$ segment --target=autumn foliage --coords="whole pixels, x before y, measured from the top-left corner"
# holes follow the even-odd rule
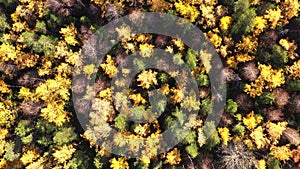
[[[91,169],[110,168],[117,169],[140,168],[190,168],[263,169],[300,168],[300,31],[300,2],[296,0],[274,0],[270,1],[254,0],[228,0],[224,1],[210,0],[38,0],[0,0],[0,165],[1,169],[33,168],[44,169]],[[192,49],[179,38],[149,33],[135,34],[131,27],[125,24],[103,33],[109,36],[114,31],[120,40],[105,56],[99,64],[92,64],[102,50],[97,45],[92,35],[101,27],[126,15],[133,24],[139,25],[144,17],[144,11],[166,13],[184,18],[179,25],[189,21],[200,29],[219,55],[223,65],[212,65],[215,58],[204,43],[204,49]],[[169,129],[171,135],[182,139],[179,143],[162,153],[159,147],[163,142],[160,134]],[[220,110],[220,123],[205,120],[212,114],[214,102],[224,101],[224,110]],[[211,86],[211,77],[227,84],[219,87],[227,91],[227,96],[212,95],[216,89]],[[156,47],[172,56],[171,63],[156,55]],[[159,68],[172,71],[168,72],[148,67],[147,59],[153,60]],[[215,67],[223,67],[221,73],[215,77],[208,76]],[[193,82],[189,77],[193,77],[198,88],[196,92],[187,90]],[[190,128],[183,139],[178,129]],[[186,64],[189,71],[173,69]],[[140,55],[135,58],[129,64],[130,55]],[[112,154],[112,150],[122,152],[118,155]],[[90,43],[91,48],[85,48],[85,43]],[[111,41],[99,45],[106,47],[107,43],[115,43]],[[132,158],[135,154],[140,154],[140,158]],[[140,71],[132,76],[136,69]],[[187,33],[191,28],[184,28]],[[73,95],[80,97],[77,101]],[[186,114],[193,111],[197,114]],[[199,39],[189,39],[194,42]],[[144,144],[146,148],[140,149]]]

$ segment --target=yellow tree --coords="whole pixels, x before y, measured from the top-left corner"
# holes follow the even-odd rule
[[[227,31],[228,30],[230,25],[232,22],[232,17],[228,16],[225,16],[221,18],[220,21],[220,28],[225,31]]]
[[[61,28],[60,32],[63,36],[66,42],[70,45],[74,46],[78,44],[79,43],[76,39],[77,31],[74,25],[74,23],[70,24],[72,25],[69,25],[65,28]]]
[[[281,10],[278,6],[276,9],[271,9],[267,10],[265,16],[264,14],[264,18],[268,20],[270,24],[270,28],[273,29],[277,28],[276,27],[281,25],[280,20],[281,19],[284,17],[281,15],[282,10],[281,12]]]
[[[140,86],[144,88],[149,89],[151,85],[157,85],[158,83],[156,76],[157,76],[157,72],[150,70],[143,70],[138,76],[138,77],[137,81],[141,83],[137,86]]]
[[[175,147],[172,151],[168,152],[166,158],[165,163],[168,163],[172,165],[176,165],[180,163],[181,160],[180,155],[180,151],[176,148]]]
[[[280,146],[272,146],[270,149],[271,152],[269,153],[272,155],[276,158],[285,162],[285,161],[289,160],[292,156],[292,151],[290,149],[290,145],[286,144],[288,145]]]
[[[244,91],[250,95],[252,97],[260,96],[263,92],[263,89],[273,90],[274,89],[277,87],[278,87],[285,83],[285,79],[284,74],[282,69],[280,69],[276,70],[272,69],[271,65],[266,65],[258,63],[258,69],[260,70],[260,74],[258,78],[253,82],[250,84],[246,84],[245,87]]]
[[[280,3],[280,9],[282,10],[283,20],[284,18],[284,23],[287,24],[291,18],[296,17],[297,17],[300,10],[300,2],[297,0],[283,0],[285,1]]]
[[[117,158],[119,159],[113,158],[110,160],[111,165],[109,166],[113,169],[129,169],[129,167],[128,162],[122,157]]]
[[[186,18],[189,18],[191,22],[194,22],[199,15],[200,13],[196,7],[182,2],[183,1],[178,1],[180,2],[175,2],[175,5],[174,3],[177,12],[178,12],[183,16]]]
[[[300,78],[300,60],[297,61],[292,64],[294,65],[288,66],[287,67],[287,71],[289,74],[289,78],[293,79],[295,80]]]
[[[73,154],[77,151],[76,150],[73,146],[74,145],[64,145],[62,146],[57,148],[53,154],[52,154],[54,158],[58,163],[62,164],[67,162],[67,160],[71,159]]]

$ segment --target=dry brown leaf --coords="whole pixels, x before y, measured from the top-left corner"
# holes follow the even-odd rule
[[[300,144],[300,135],[298,131],[292,128],[287,127],[287,128],[283,133],[283,135],[291,144],[296,145],[296,146]]]

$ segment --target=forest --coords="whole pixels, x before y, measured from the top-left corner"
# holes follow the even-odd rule
[[[154,169],[300,169],[300,48],[300,2],[296,0],[103,0],[0,0],[0,169]],[[163,18],[168,18],[167,22],[159,22]],[[160,29],[162,33],[150,31]],[[178,30],[180,35],[172,34]]]

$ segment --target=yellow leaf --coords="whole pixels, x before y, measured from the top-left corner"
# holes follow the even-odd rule
[[[76,149],[72,147],[74,146],[72,145],[64,145],[60,147],[58,147],[58,148],[53,154],[54,159],[59,163],[66,163],[67,161],[68,160],[72,158],[72,156],[76,151]]]
[[[220,21],[220,25],[221,29],[226,31],[227,29],[228,31],[229,26],[232,22],[232,18],[229,16],[225,16],[221,18]]]
[[[134,106],[136,106],[140,104],[145,104],[146,102],[146,100],[142,97],[140,93],[136,94],[133,94],[128,97],[134,101]]]
[[[156,85],[158,84],[156,76],[157,76],[157,72],[155,72],[151,70],[143,70],[142,73],[139,74],[138,77],[137,81],[141,83],[137,86],[140,86],[144,88],[149,89],[151,85]]]
[[[181,159],[180,155],[180,151],[176,148],[173,148],[175,149],[171,151],[167,153],[167,154],[166,158],[165,163],[168,163],[172,165],[176,165],[180,163]]]
[[[191,23],[192,21],[193,23],[200,14],[199,10],[194,6],[189,5],[188,3],[184,4],[180,1],[179,2],[175,2],[175,5],[174,3],[177,12],[178,12],[185,17],[190,19]]]
[[[107,55],[106,63],[102,64],[100,64],[101,67],[107,75],[111,78],[117,74],[118,70],[116,66],[115,62],[110,55]]]
[[[266,18],[265,20],[262,16],[256,16],[253,21],[253,24],[252,28],[254,29],[254,33],[257,35],[259,35],[265,28],[267,24]]]
[[[97,70],[94,64],[92,64],[84,66],[83,71],[88,77],[88,79],[90,79],[92,74],[95,73],[96,73]]]
[[[250,136],[254,141],[256,144],[258,149],[264,148],[268,146],[270,142],[268,139],[269,138],[266,138],[264,133],[263,132],[263,128],[260,126],[256,128],[250,135]]]
[[[257,169],[266,169],[266,161],[264,160],[259,160],[258,162]]]
[[[123,157],[119,157],[117,161],[116,158],[111,159],[110,162],[111,163],[110,167],[113,169],[129,169],[129,166],[127,162]]]
[[[0,93],[6,93],[11,94],[12,92],[8,85],[2,80],[0,80]]]
[[[41,110],[41,116],[50,122],[54,122],[57,126],[61,126],[62,125],[66,122],[69,121],[68,113],[64,110],[64,103],[52,103],[54,102],[47,104],[47,107],[42,109]]]
[[[22,86],[19,92],[19,95],[17,95],[21,98],[24,98],[25,100],[31,97],[32,95],[32,93],[31,93],[29,88],[23,87]]]
[[[63,36],[67,44],[68,43],[70,45],[74,46],[78,44],[79,43],[76,39],[76,38],[77,31],[74,25],[74,23],[73,23],[65,28],[61,28],[60,32]]]
[[[277,9],[271,9],[267,10],[265,16],[264,14],[264,18],[268,20],[271,24],[270,28],[273,29],[277,28],[276,27],[276,26],[280,26],[280,23],[279,22],[282,17],[283,19],[283,16],[281,14],[282,11],[281,10],[278,6]]]
[[[282,146],[278,147],[276,146],[272,146],[270,149],[271,152],[269,153],[279,160],[284,161],[284,162],[288,160],[292,157],[292,151],[290,149],[290,145],[289,144]]]
[[[154,52],[153,47],[154,49],[154,45],[149,44],[145,43],[147,44],[140,44],[139,47],[140,53],[142,57],[150,57],[152,56]]]
[[[269,121],[270,122],[267,122],[266,126],[268,133],[270,137],[270,140],[273,141],[273,144],[277,144],[279,141],[280,136],[281,136],[286,129],[286,127],[288,123],[286,122],[279,122],[276,124]]]
[[[226,145],[228,144],[228,142],[231,138],[230,139],[230,134],[229,129],[225,127],[226,128],[218,128],[218,131],[221,136],[223,144]]]
[[[259,115],[255,115],[253,110],[252,112],[250,112],[247,116],[243,118],[243,122],[246,127],[250,130],[252,130],[262,121],[262,117]]]
[[[39,154],[34,150],[28,150],[28,151],[24,153],[20,159],[23,164],[26,165],[30,163],[31,163],[38,158],[39,158]]]

